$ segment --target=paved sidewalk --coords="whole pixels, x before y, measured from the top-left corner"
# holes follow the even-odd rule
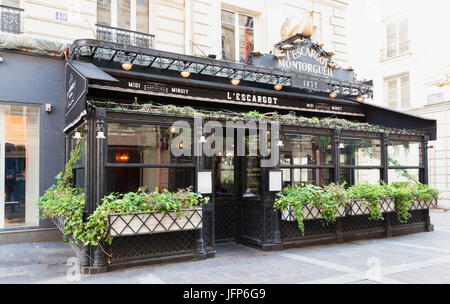
[[[183,284],[188,283],[450,283],[450,213],[438,210],[431,212],[432,222],[435,226],[435,231],[430,233],[422,233],[386,239],[366,240],[340,244],[334,244],[271,252],[264,252],[243,246],[231,244],[218,245],[216,257],[205,261],[176,263],[132,268],[91,276],[81,276],[79,281],[69,281],[78,278],[74,275],[73,266],[66,265],[67,260],[74,255],[69,245],[61,242],[11,245],[0,246],[0,283],[179,283]]]

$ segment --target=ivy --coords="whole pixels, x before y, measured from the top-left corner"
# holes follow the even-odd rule
[[[299,185],[285,187],[277,196],[274,202],[274,208],[283,212],[291,208],[298,222],[298,227],[304,235],[304,222],[303,211],[305,206],[318,208],[325,224],[335,222],[340,208],[344,208],[354,200],[362,200],[364,205],[369,211],[369,220],[382,220],[383,216],[380,205],[382,199],[391,198],[395,199],[395,208],[398,218],[401,223],[406,223],[411,216],[409,210],[413,201],[420,200],[429,206],[433,200],[437,199],[439,194],[438,190],[427,185],[411,183],[398,183],[375,185],[363,184],[345,188],[345,184],[337,185],[332,183],[324,187],[303,184]]]

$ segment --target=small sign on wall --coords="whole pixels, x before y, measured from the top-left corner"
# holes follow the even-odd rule
[[[273,170],[269,171],[269,191],[272,192],[278,192],[282,191],[282,171],[280,170]]]
[[[203,194],[211,194],[212,192],[212,171],[200,171],[198,172],[197,173],[197,192]]]

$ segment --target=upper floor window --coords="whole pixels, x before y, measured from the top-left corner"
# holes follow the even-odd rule
[[[149,33],[149,0],[97,0],[97,23],[103,25],[121,28],[145,33]]]
[[[250,52],[254,50],[254,17],[224,10],[222,10],[222,59],[236,61],[246,61]]]
[[[410,83],[409,74],[391,78],[385,80],[385,84],[387,97],[387,103],[389,108],[396,109],[402,109],[402,110],[410,108]]]
[[[386,24],[386,48],[382,50],[381,57],[381,61],[386,60],[395,57],[407,54],[410,50],[410,42],[408,38],[408,20],[406,19],[399,20],[393,21]]]
[[[18,8],[20,7],[20,0],[0,0],[0,4],[6,6],[8,6]]]

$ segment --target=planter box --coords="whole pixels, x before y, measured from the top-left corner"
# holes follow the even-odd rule
[[[380,202],[380,206],[381,212],[386,213],[391,212],[395,212],[395,200],[390,198],[386,199],[384,199]]]
[[[159,233],[176,231],[202,229],[202,208],[197,209],[190,210],[182,210],[183,214],[178,219],[175,212],[163,213],[134,214],[130,215],[113,214],[109,216],[109,235],[113,237],[134,235]]]
[[[427,202],[416,200],[418,201],[413,201],[409,209],[410,210],[420,210],[432,208],[436,208],[437,206],[437,200],[435,199],[431,202]]]
[[[353,215],[351,216],[358,215],[363,215],[370,214],[370,209],[366,206],[365,205],[365,201],[361,200],[354,200],[353,202],[352,200],[350,211],[348,215]]]
[[[322,217],[321,213],[317,207],[304,206],[303,211],[303,220],[321,219]],[[281,216],[282,220],[287,221],[296,221],[297,219],[293,210],[292,205],[288,206],[287,210],[283,211]],[[346,216],[346,207],[343,205],[338,207],[338,213],[335,217],[342,217]]]

